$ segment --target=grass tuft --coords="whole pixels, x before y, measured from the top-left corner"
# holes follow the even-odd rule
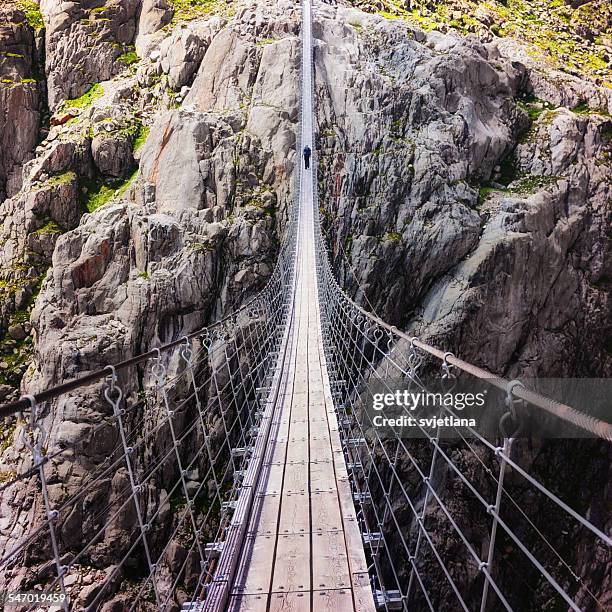
[[[18,0],[17,3],[24,13],[28,24],[36,31],[42,30],[45,26],[42,14],[38,3],[32,0]]]
[[[142,147],[146,141],[149,135],[150,131],[150,127],[140,124],[134,140],[133,147],[134,151],[138,151]]]
[[[121,55],[117,59],[117,61],[125,64],[128,66],[141,60],[134,50],[131,50]]]
[[[83,109],[89,107],[97,99],[104,95],[104,89],[98,82],[97,84],[92,85],[88,91],[80,97],[74,99],[66,100],[63,105],[63,108],[76,108]]]
[[[124,180],[120,179],[108,181],[103,181],[99,180],[95,181],[88,180],[83,182],[83,186],[87,189],[82,198],[83,204],[86,210],[91,213],[112,201],[122,198],[133,183],[139,173],[137,168],[128,178]]]

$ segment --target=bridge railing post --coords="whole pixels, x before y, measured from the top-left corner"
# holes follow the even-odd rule
[[[46,462],[42,451],[47,438],[47,432],[43,424],[39,406],[33,395],[27,395],[23,397],[30,403],[30,418],[25,427],[23,434],[23,441],[32,454],[33,466],[37,470],[40,481],[44,505],[45,521],[48,527],[54,563],[63,600],[60,605],[64,611],[69,611],[69,600],[65,584],[65,568],[61,563],[59,543],[57,535],[56,523],[58,516],[58,511],[52,507],[49,492],[47,478],[45,472],[45,466]]]
[[[151,529],[151,525],[145,521],[145,514],[140,502],[139,496],[143,489],[138,479],[133,459],[133,447],[128,444],[128,438],[123,417],[125,412],[121,405],[123,398],[123,392],[118,383],[117,375],[114,366],[108,366],[110,373],[109,381],[104,393],[105,398],[112,408],[118,427],[126,466],[131,493],[137,517],[137,521],[152,586],[158,608],[162,609],[162,603],[156,579],[157,566],[153,559],[149,541],[147,535]]]

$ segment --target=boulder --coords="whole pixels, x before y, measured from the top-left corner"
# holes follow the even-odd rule
[[[161,65],[163,72],[168,75],[168,84],[172,89],[177,90],[186,85],[190,84],[201,63],[205,53],[214,33],[211,27],[207,24],[192,24],[186,27],[177,29],[161,43],[160,50]]]
[[[118,178],[128,176],[131,172],[134,166],[133,145],[132,138],[124,136],[115,136],[111,134],[100,133],[94,137],[91,143],[91,150],[94,163],[101,174],[110,177]]]

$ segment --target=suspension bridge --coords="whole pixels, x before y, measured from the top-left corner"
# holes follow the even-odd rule
[[[65,610],[99,610],[114,600],[113,610],[214,611],[526,610],[525,602],[539,590],[560,609],[603,610],[605,605],[589,577],[567,560],[566,550],[547,532],[546,519],[556,516],[590,547],[592,558],[609,558],[611,541],[604,519],[590,516],[527,470],[513,452],[514,439],[509,433],[494,442],[474,431],[447,446],[438,431],[423,431],[424,442],[405,440],[398,434],[382,439],[363,406],[364,391],[395,379],[420,388],[419,372],[427,361],[439,364],[440,376],[449,381],[458,374],[489,382],[504,393],[509,419],[516,418],[516,403],[567,423],[595,439],[612,442],[612,425],[503,379],[405,334],[353,303],[335,281],[318,213],[316,146],[311,169],[296,172],[296,188],[276,266],[265,289],[230,316],[169,344],[0,408],[1,418],[20,416],[15,440],[24,458],[1,487],[3,518],[0,531],[0,586],[6,591],[29,591],[19,609],[32,610],[51,604]],[[296,150],[314,142],[312,0],[302,1],[301,115]],[[507,483],[509,473],[542,500],[547,518],[530,516]],[[68,444],[60,442],[56,425],[64,419],[87,424],[86,435]],[[112,440],[112,446],[80,466],[82,453],[102,435]],[[466,469],[457,448],[475,460],[480,476]],[[452,499],[443,493],[440,473],[455,484]],[[458,511],[455,496],[469,498],[470,514]],[[518,554],[530,577],[512,573]],[[99,405],[94,417],[80,405]],[[17,491],[29,491],[25,501]]]

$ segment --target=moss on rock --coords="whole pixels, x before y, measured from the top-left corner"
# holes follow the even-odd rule
[[[104,95],[104,89],[98,82],[89,88],[87,92],[78,98],[67,100],[63,103],[63,109],[74,108],[83,109],[92,105],[94,101]]]

